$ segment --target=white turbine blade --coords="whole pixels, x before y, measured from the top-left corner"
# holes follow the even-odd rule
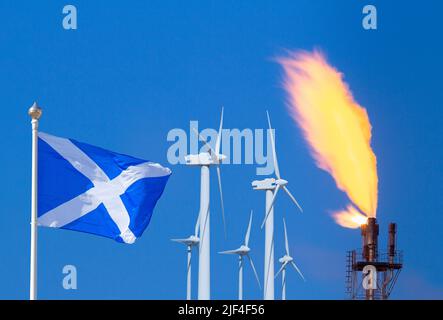
[[[274,137],[271,124],[270,117],[268,112],[267,110],[267,115],[269,128],[270,132],[271,142],[272,151],[274,164],[274,168],[276,175],[276,176],[279,180],[281,178],[280,175],[277,158],[276,152],[275,143]]]
[[[222,251],[218,253],[220,254],[238,254],[238,249],[234,249],[236,250],[232,250]]]
[[[291,261],[291,264],[295,269],[304,281],[306,282],[306,280],[302,273],[295,263],[293,262],[295,261]]]
[[[204,222],[203,230],[200,230],[199,228],[200,234],[200,243],[203,243],[204,233],[205,235],[205,230],[207,225],[208,219],[209,205],[206,211],[206,218]],[[200,218],[199,219],[200,221]]]
[[[268,211],[267,211],[264,219],[261,226],[261,228],[262,230],[264,226],[270,213],[272,209],[278,192],[280,188],[280,184],[279,186],[278,184],[274,192],[274,196],[273,197],[270,205]]]
[[[283,263],[281,267],[275,275],[275,278],[279,277],[278,276],[283,270],[286,266],[287,264],[287,262],[286,262],[284,263]]]
[[[218,156],[220,152],[221,139],[223,123],[223,113],[224,109],[222,106],[221,115],[219,130],[217,138],[215,147],[216,155]]]
[[[290,254],[289,253],[289,245],[288,241],[287,230],[285,220],[283,217],[284,228],[285,244],[286,253],[289,257]]]
[[[199,236],[199,229],[200,211],[199,214],[197,218],[196,224],[195,225],[195,229],[194,236],[197,237]]]
[[[200,139],[208,148],[211,154],[211,156],[217,158],[217,155],[213,148],[211,146],[203,136],[194,128],[192,128],[196,134],[197,134]]]
[[[248,246],[249,242],[251,228],[252,222],[252,218],[253,212],[251,209],[250,220],[249,218],[249,223],[245,238],[245,246]]]
[[[189,240],[187,239],[170,239],[171,241],[181,243],[185,243]]]
[[[221,179],[220,167],[218,164],[216,168],[218,178],[218,182],[220,195],[220,199],[222,212],[222,216],[224,229],[225,239],[227,238],[227,233],[225,216],[224,203],[223,199],[223,195]]]
[[[189,259],[189,263],[187,265],[187,273],[188,273],[191,266],[192,256],[192,250],[191,252],[191,259]]]
[[[283,186],[284,191],[286,192],[293,202],[294,202],[301,212],[303,212],[303,210],[295,198],[290,192],[288,188],[285,186]]]
[[[247,256],[248,258],[254,273],[255,277],[260,288],[261,290],[261,285],[256,269],[252,259],[248,253]]]

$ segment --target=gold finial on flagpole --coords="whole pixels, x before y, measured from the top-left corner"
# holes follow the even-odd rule
[[[38,106],[36,102],[34,102],[32,106],[29,108],[28,113],[30,117],[34,120],[39,120],[42,114],[42,109]]]

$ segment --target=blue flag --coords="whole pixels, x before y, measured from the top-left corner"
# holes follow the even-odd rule
[[[38,168],[39,172],[38,183],[38,225],[72,230],[90,233],[114,239],[120,242],[132,243],[140,236],[149,224],[154,207],[162,194],[171,172],[168,168],[164,168],[159,164],[108,151],[101,148],[72,140],[53,136],[43,133],[39,133],[38,146]]]

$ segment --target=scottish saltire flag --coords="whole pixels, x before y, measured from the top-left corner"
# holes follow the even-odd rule
[[[140,236],[149,224],[155,205],[162,194],[171,172],[168,168],[164,168],[159,164],[108,151],[101,148],[72,140],[53,136],[45,133],[39,133],[38,146],[38,225],[72,230],[90,233],[114,239],[121,242],[132,243]]]

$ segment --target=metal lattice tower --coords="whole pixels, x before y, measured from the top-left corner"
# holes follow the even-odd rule
[[[400,272],[403,266],[403,255],[402,251],[396,250],[396,224],[392,223],[389,226],[389,231],[388,248],[387,252],[380,253],[378,249],[378,225],[375,218],[369,218],[367,224],[362,226],[363,245],[362,249],[348,251],[346,255],[346,267],[345,284],[346,294],[349,299],[384,300],[388,299],[398,278]],[[364,283],[368,283],[369,278],[374,281],[373,288],[365,288]]]

